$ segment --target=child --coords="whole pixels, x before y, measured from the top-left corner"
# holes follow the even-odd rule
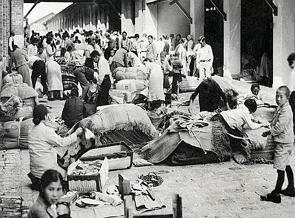
[[[256,100],[257,104],[262,103],[262,96],[260,92],[260,87],[258,83],[253,83],[251,86],[251,92],[252,94],[248,97],[251,97],[255,99]]]
[[[177,51],[174,55],[172,60],[171,63],[173,70],[172,88],[171,93],[177,96],[174,96],[177,98],[179,91],[179,82],[183,81],[182,80],[182,76],[181,74],[183,67],[183,65],[180,59],[179,58],[179,54]]]
[[[265,127],[269,125],[267,124],[259,123],[254,119],[252,115],[257,109],[257,105],[255,99],[247,99],[244,103],[240,105],[235,109],[223,111],[219,114],[214,115],[211,119],[213,121],[220,121],[223,126],[229,134],[229,138],[232,149],[234,153],[235,153],[233,157],[235,161],[239,163],[243,163],[247,161],[247,158],[250,152],[250,148],[248,144],[248,141],[244,139],[244,135],[243,130],[247,128],[252,129],[257,129],[261,127]]]
[[[268,131],[263,133],[262,136],[266,137],[267,135],[271,135],[276,146],[274,154],[274,167],[277,171],[278,175],[276,185],[274,190],[270,193],[265,196],[261,196],[261,200],[266,201],[271,201],[275,203],[281,203],[281,198],[280,193],[287,196],[295,197],[293,173],[291,166],[289,164],[289,160],[293,147],[294,138],[293,127],[293,116],[291,107],[289,104],[288,100],[290,96],[290,89],[286,86],[282,86],[277,89],[276,94],[276,102],[278,107],[273,117],[271,124],[271,129]],[[285,170],[287,175],[288,181],[288,185],[286,189],[282,190],[282,187],[284,182]]]

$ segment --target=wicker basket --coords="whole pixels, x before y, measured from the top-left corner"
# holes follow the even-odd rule
[[[107,157],[109,166],[109,170],[116,170],[130,168],[132,167],[133,157],[133,152],[131,148],[123,142],[119,142],[117,143],[106,144],[96,148],[92,149],[85,153],[80,159],[81,160],[85,162],[85,161],[89,161],[101,159],[102,160],[106,157]]]
[[[69,166],[68,171],[68,180],[69,190],[72,191],[76,191],[80,192],[85,193],[92,191],[102,191],[102,189],[106,182],[108,175],[108,162],[107,158],[105,158],[98,173],[91,175],[72,175],[72,173],[73,169],[77,166],[79,162],[75,162]]]
[[[23,199],[20,197],[4,196],[0,196],[0,216],[1,218],[16,217],[14,218],[18,217],[21,218],[22,216],[22,205]]]

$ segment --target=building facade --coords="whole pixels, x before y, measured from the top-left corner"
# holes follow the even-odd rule
[[[30,31],[34,30],[36,32],[40,33],[41,35],[45,35],[49,30],[46,24],[48,20],[49,20],[55,16],[54,12],[49,14],[41,18],[36,21],[31,23],[29,26]]]
[[[104,2],[99,3],[97,2],[88,3],[86,2],[82,2],[80,3],[74,3],[62,11],[46,22],[47,29],[51,31],[56,32],[60,29],[65,29],[71,31],[77,29],[84,29],[88,31],[91,30],[95,31],[98,30],[106,30],[110,29],[120,31],[120,18],[117,12],[108,4]]]

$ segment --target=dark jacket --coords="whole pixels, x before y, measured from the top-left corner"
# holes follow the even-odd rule
[[[37,199],[33,205],[30,209],[28,216],[28,218],[56,218],[56,216],[53,210],[51,209],[49,204],[39,195]]]
[[[77,122],[83,119],[85,112],[85,108],[84,103],[78,98],[80,97],[70,97],[70,98],[66,100],[63,110],[62,114],[62,118],[65,122],[66,125],[70,128]]]
[[[190,99],[193,101],[196,97],[198,95],[199,95],[199,99],[200,111],[207,111],[212,112],[217,109],[223,107],[226,102],[226,97],[224,93],[220,87],[217,83],[217,82],[210,78],[208,78],[201,82],[199,86],[198,86],[193,94],[192,94]]]

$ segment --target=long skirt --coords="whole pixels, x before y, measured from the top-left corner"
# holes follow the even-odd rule
[[[48,86],[48,91],[62,91],[63,89],[62,79],[61,68],[59,64],[55,61],[53,60],[49,60],[51,61],[47,61],[46,66]]]

